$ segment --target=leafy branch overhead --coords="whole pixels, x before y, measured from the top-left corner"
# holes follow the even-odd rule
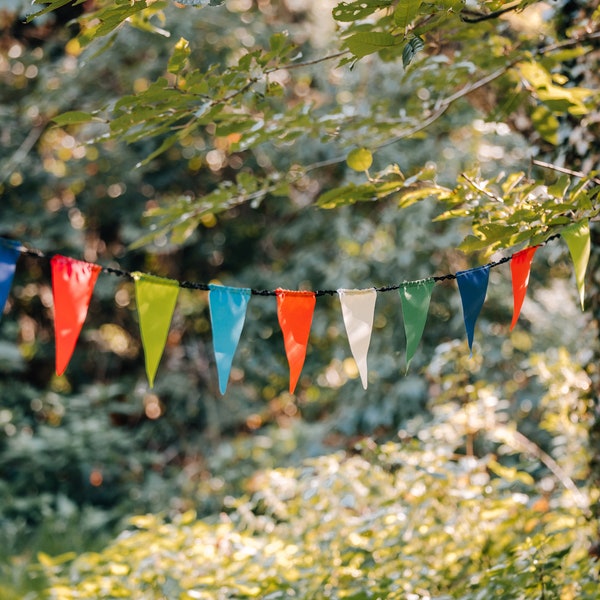
[[[455,205],[443,217],[466,216],[473,218],[475,239],[465,240],[464,250],[492,250],[517,243],[533,243],[580,213],[593,217],[594,191],[567,185],[563,195],[569,201],[538,200],[546,217],[533,214],[540,206],[530,207],[519,222],[494,222],[494,231],[508,227],[500,236],[483,229],[482,213],[502,217],[487,208],[491,197],[484,193],[472,199],[473,187],[458,176],[457,182],[437,183],[433,161],[404,178],[402,156],[390,157],[391,150],[405,151],[408,140],[417,145],[425,137],[457,135],[462,126],[457,122],[467,109],[483,121],[504,123],[537,147],[558,155],[566,143],[564,127],[574,128],[597,113],[599,91],[582,83],[577,71],[564,68],[596,54],[600,37],[598,14],[565,32],[556,27],[558,17],[543,3],[527,0],[509,3],[483,1],[466,4],[460,0],[400,0],[368,0],[338,3],[330,13],[336,34],[329,47],[308,42],[305,35],[282,31],[272,33],[266,45],[254,39],[210,65],[196,51],[194,40],[169,29],[174,11],[204,10],[208,20],[226,8],[222,2],[191,0],[185,2],[105,0],[94,3],[95,10],[81,14],[73,52],[88,61],[130,27],[172,38],[171,51],[157,77],[100,107],[77,99],[70,111],[54,116],[55,126],[80,130],[91,139],[154,144],[138,167],[147,167],[175,147],[194,148],[196,167],[220,171],[225,181],[182,202],[164,198],[164,208],[150,210],[157,234],[172,236],[172,242],[183,243],[209,215],[215,215],[235,205],[293,188],[308,177],[317,181],[312,197],[321,208],[394,197],[402,206],[427,197],[451,198]],[[309,157],[298,151],[306,140],[317,140],[329,158]],[[537,169],[531,179],[531,189],[546,189],[556,173]],[[514,172],[505,181],[522,180],[520,173],[528,168],[529,155],[508,165]],[[498,174],[499,197],[517,205],[515,188],[501,184]],[[233,156],[240,174],[226,173],[212,158],[217,153],[223,166]],[[66,0],[37,1],[43,14],[67,4]],[[367,152],[376,174],[359,167],[359,152]],[[330,169],[349,167],[342,180],[330,180]],[[384,82],[369,67],[376,62],[388,75]],[[544,208],[547,202],[565,209]],[[139,242],[152,242],[152,234]],[[243,22],[245,9],[238,9]]]

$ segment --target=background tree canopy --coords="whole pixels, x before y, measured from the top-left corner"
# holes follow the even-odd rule
[[[398,293],[379,294],[369,358],[369,388],[363,391],[349,350],[337,298],[318,297],[304,369],[294,396],[286,392],[289,374],[273,298],[252,299],[226,396],[218,393],[206,292],[182,288],[154,389],[147,388],[133,285],[127,278],[100,276],[81,338],[65,376],[54,375],[53,307],[48,260],[23,254],[0,326],[0,574],[0,596],[192,598],[302,597],[365,598],[595,598],[598,573],[587,551],[597,542],[594,520],[597,453],[598,342],[599,82],[599,2],[537,2],[237,0],[29,2],[11,0],[0,7],[0,137],[0,234],[45,252],[186,281],[269,289],[367,288],[456,272],[545,241],[572,225],[590,221],[592,249],[582,314],[567,247],[558,239],[538,249],[520,324],[509,332],[512,305],[509,266],[492,269],[487,300],[477,323],[475,354],[469,359],[458,292],[452,280],[436,284],[421,345],[407,373]]]

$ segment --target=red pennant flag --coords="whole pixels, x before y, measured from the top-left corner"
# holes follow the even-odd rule
[[[529,282],[530,270],[534,254],[539,246],[533,246],[522,250],[514,254],[511,260],[511,267],[514,307],[512,321],[510,327],[511,332],[518,320]]]
[[[67,367],[86,317],[93,290],[98,276],[101,270],[101,266],[58,255],[55,255],[51,260],[53,297],[54,301],[54,320],[56,351],[56,369],[57,375],[62,375]]]
[[[300,375],[305,359],[307,346],[316,300],[315,292],[306,291],[295,291],[276,289],[278,319],[283,334],[285,348],[290,370],[290,381],[289,392],[293,393]]]

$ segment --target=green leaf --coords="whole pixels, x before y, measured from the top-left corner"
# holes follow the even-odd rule
[[[558,145],[558,135],[559,121],[547,107],[543,105],[539,105],[533,112],[531,116],[533,124],[536,130],[544,140],[555,146]]]
[[[56,125],[60,126],[78,124],[85,123],[89,122],[93,120],[100,120],[92,114],[87,112],[81,111],[71,111],[69,112],[63,113],[53,118],[52,120]]]
[[[555,183],[548,188],[548,192],[553,196],[560,199],[564,198],[570,184],[570,177],[567,175],[561,175]]]
[[[288,34],[279,32],[281,33],[276,33],[271,36],[269,42],[271,53],[278,54],[285,48],[288,41]]]
[[[389,7],[392,3],[392,0],[360,0],[353,2],[341,2],[333,9],[332,13],[335,20],[342,22],[351,22],[363,19],[380,9]]]
[[[475,252],[480,251],[488,247],[488,242],[472,235],[467,235],[461,243],[459,244],[458,249],[468,254]]]
[[[360,172],[368,170],[372,164],[373,160],[372,153],[368,149],[364,148],[359,148],[351,151],[348,156],[346,161],[349,167],[354,170]]]
[[[394,12],[394,21],[397,26],[405,30],[413,21],[418,14],[423,0],[400,0]]]
[[[402,55],[402,60],[404,68],[405,68],[411,63],[417,52],[424,48],[424,44],[423,40],[419,37],[413,37],[408,41],[403,50]]]
[[[421,182],[415,185],[408,186],[399,193],[400,196],[398,202],[399,208],[405,208],[421,200],[431,197],[436,197],[440,200],[446,197],[450,192],[450,190],[432,183]]]
[[[173,53],[169,61],[167,69],[169,73],[178,74],[186,64],[191,52],[188,41],[185,38],[181,37],[175,46]]]
[[[358,32],[351,36],[345,41],[348,48],[356,57],[360,58],[387,48],[401,44],[399,40],[391,34],[382,32]]]
[[[234,117],[225,119],[225,120],[217,124],[215,135],[223,137],[235,133],[240,133],[250,129],[257,123],[252,119],[242,116],[234,116]]]
[[[32,14],[27,16],[27,22],[31,22],[35,18],[56,10],[72,2],[72,0],[52,0],[49,2],[46,0],[34,0],[34,5],[41,5],[45,7],[38,12]],[[78,0],[72,3],[75,6],[83,3],[86,0]]]

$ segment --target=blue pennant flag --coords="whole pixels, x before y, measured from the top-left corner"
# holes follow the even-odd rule
[[[225,394],[233,359],[241,334],[244,324],[247,306],[252,290],[245,288],[236,288],[209,284],[209,304],[213,337],[213,343],[218,374],[220,394]]]
[[[485,300],[488,285],[490,265],[485,266],[465,271],[456,272],[456,276],[462,302],[464,320],[470,352],[472,356],[472,348],[475,324]]]
[[[0,238],[0,317],[1,315],[9,294],[11,288],[14,275],[16,268],[16,263],[20,253],[21,243],[11,240]]]

